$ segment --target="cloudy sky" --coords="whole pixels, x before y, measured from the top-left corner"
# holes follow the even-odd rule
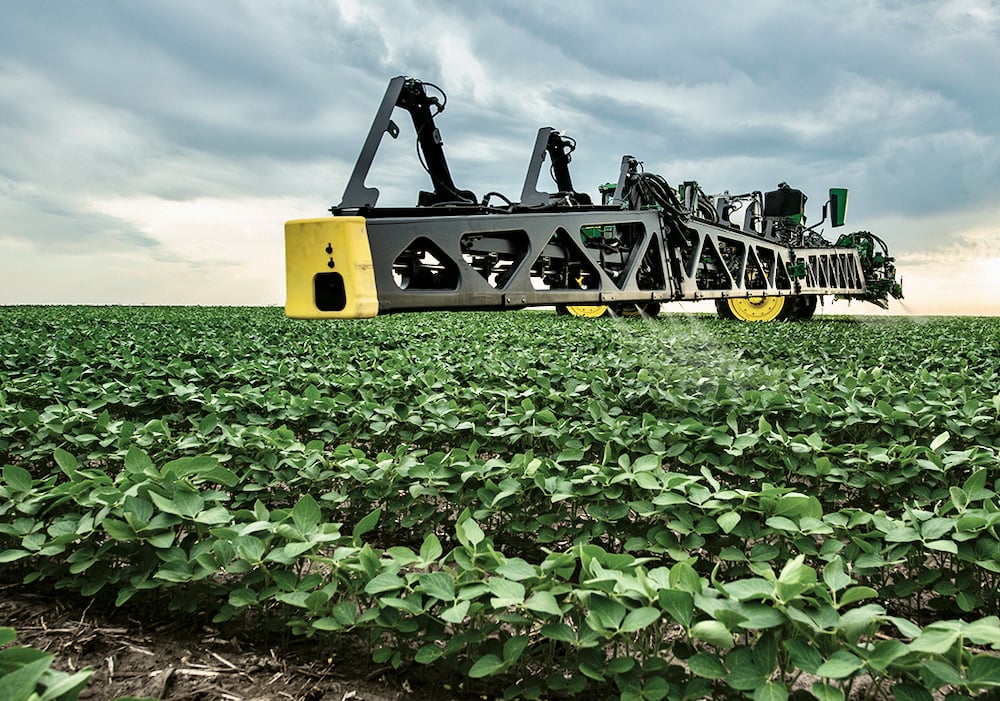
[[[734,0],[688,3],[493,0],[488,3],[437,0],[253,0],[66,0],[4,3],[0,35],[0,303],[283,304],[283,222],[318,215],[338,202],[389,78],[403,73],[438,84],[448,93],[448,108],[438,119],[456,185],[480,193],[495,189],[517,200],[536,130],[551,125],[579,141],[572,167],[576,188],[590,191],[615,177],[622,154],[632,154],[672,183],[695,178],[710,192],[768,189],[784,180],[811,194],[809,218],[816,222],[827,186],[852,189],[847,230],[868,229],[884,237],[895,254],[908,299],[893,314],[1000,314],[1000,91],[993,71],[1000,69],[1000,6],[988,0],[848,0],[824,4]],[[428,182],[416,159],[412,128],[400,117],[401,138],[384,143],[367,184],[381,188],[380,205],[410,205]]]

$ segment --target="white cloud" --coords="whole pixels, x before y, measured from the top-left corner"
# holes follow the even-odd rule
[[[616,6],[587,1],[561,11],[526,0],[480,3],[329,0],[279,5],[223,0],[213,4],[152,0],[138,4],[13,4],[0,28],[0,236],[3,270],[19,281],[17,295],[85,301],[95,294],[108,301],[229,300],[279,301],[282,220],[320,214],[340,197],[388,78],[403,73],[441,84],[452,100],[439,120],[456,183],[480,193],[495,189],[517,197],[536,128],[551,125],[578,139],[572,171],[577,188],[596,194],[596,185],[614,177],[622,153],[631,153],[672,182],[695,177],[713,191],[763,189],[785,179],[810,193],[813,204],[829,184],[852,187],[851,225],[879,232],[900,255],[911,295],[914,277],[957,301],[986,299],[996,291],[978,278],[995,279],[988,252],[969,258],[965,292],[950,284],[947,261],[978,246],[972,232],[1000,214],[991,207],[1000,184],[1000,93],[989,89],[984,67],[1000,64],[1000,8],[986,0],[909,3],[848,1],[832,23],[827,9],[776,2],[661,5],[625,0]],[[411,204],[428,181],[418,165],[410,127],[399,119],[403,144],[385,143],[368,184],[383,189],[381,204]]]

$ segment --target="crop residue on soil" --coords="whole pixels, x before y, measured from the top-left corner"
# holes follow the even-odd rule
[[[406,686],[395,688],[378,682],[388,670],[370,667],[365,657],[344,653],[321,659],[310,659],[306,650],[282,651],[272,648],[258,648],[206,628],[195,628],[189,620],[140,621],[120,611],[107,618],[103,613],[62,603],[50,596],[37,596],[10,586],[0,590],[0,623],[17,629],[17,645],[35,647],[55,655],[54,668],[72,673],[88,667],[95,672],[79,697],[81,701],[113,699],[127,696],[171,700],[269,701],[276,698],[300,701],[393,701],[423,697]]]

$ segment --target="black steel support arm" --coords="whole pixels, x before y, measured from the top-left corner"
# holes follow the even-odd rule
[[[399,76],[391,80],[345,190],[341,203],[330,211],[338,213],[348,210],[366,210],[376,207],[380,190],[364,185],[384,133],[396,138],[400,129],[392,120],[392,112],[397,107],[404,109],[411,115],[424,165],[432,181],[434,192],[420,192],[417,206],[428,206],[445,203],[476,204],[477,198],[473,192],[459,189],[453,181],[444,153],[441,135],[434,122],[434,116],[445,108],[439,97],[427,95],[424,82],[403,76]]]

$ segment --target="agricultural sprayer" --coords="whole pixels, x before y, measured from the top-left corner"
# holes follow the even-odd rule
[[[600,202],[574,188],[569,168],[575,140],[547,126],[538,131],[518,202],[492,191],[481,197],[454,184],[435,118],[445,107],[444,93],[431,84],[402,76],[391,79],[339,205],[330,208],[331,217],[290,221],[285,226],[287,315],[298,318],[361,318],[396,312],[439,310],[507,310],[546,305],[577,316],[655,315],[666,302],[712,300],[721,317],[744,320],[809,319],[822,295],[863,300],[887,308],[889,297],[903,297],[887,246],[879,236],[863,231],[842,235],[832,244],[816,229],[829,219],[832,228],[845,225],[847,189],[831,188],[819,224],[805,226],[805,194],[783,183],[769,192],[706,194],[695,180],[674,187],[630,155],[622,156],[617,180],[600,187]],[[434,189],[420,192],[415,207],[376,207],[380,191],[364,184],[384,134],[396,138],[401,130],[391,117],[398,107],[411,116],[422,162]],[[538,178],[547,159],[555,191],[539,190]]]

